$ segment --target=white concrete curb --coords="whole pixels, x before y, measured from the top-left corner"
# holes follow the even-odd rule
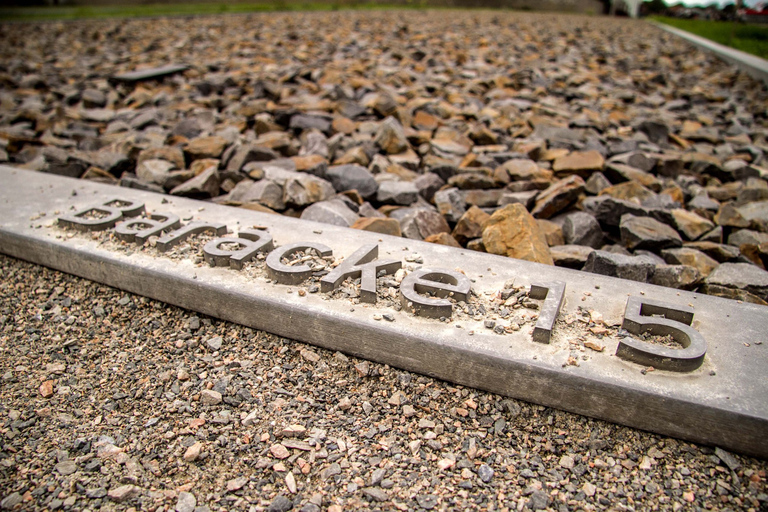
[[[665,24],[649,20],[650,23],[670,33],[678,36],[701,48],[711,51],[720,58],[725,61],[734,64],[740,69],[756,79],[768,84],[768,60],[737,50]]]

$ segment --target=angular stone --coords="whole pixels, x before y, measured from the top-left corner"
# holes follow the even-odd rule
[[[332,198],[335,193],[333,186],[328,181],[309,174],[296,172],[293,176],[286,180],[283,189],[284,193],[283,200],[286,204],[301,207]]]
[[[542,169],[537,163],[532,160],[526,159],[511,159],[498,168],[505,172],[510,181],[534,181],[551,182],[553,179],[553,172],[546,169]]]
[[[218,405],[222,400],[222,393],[212,390],[206,390],[201,391],[200,402],[204,405]]]
[[[698,241],[700,242],[687,242],[683,245],[688,248],[699,250],[711,258],[718,262],[725,262],[739,258],[740,252],[738,247],[712,242]]]
[[[616,199],[633,202],[639,205],[655,197],[654,193],[639,183],[634,181],[628,181],[617,185],[613,185],[600,192],[600,196],[610,196]]]
[[[751,224],[749,220],[745,219],[732,203],[721,204],[720,208],[714,218],[715,223],[721,226],[740,228],[749,228]]]
[[[758,245],[768,242],[768,234],[748,229],[743,229],[732,232],[729,236],[727,241],[729,245],[739,247],[745,244]]]
[[[667,142],[670,131],[667,125],[659,121],[643,121],[638,125],[637,129],[647,135],[649,140],[655,144],[662,144]]]
[[[745,220],[749,221],[752,228],[757,229],[764,232],[768,232],[768,201],[757,201],[738,207],[737,210]]]
[[[304,220],[308,220],[345,227],[349,227],[355,223],[359,217],[357,213],[352,210],[340,199],[330,199],[332,200],[323,201],[312,204],[303,211],[300,218]]]
[[[416,186],[413,182],[397,181],[385,181],[379,185],[376,198],[379,202],[385,204],[410,205],[416,202],[419,197],[419,192]]]
[[[503,207],[495,212],[487,221],[482,236],[484,245],[487,252],[506,256],[513,258],[553,265],[553,262],[546,239],[540,230],[535,220],[521,204],[511,204]]]
[[[550,247],[558,245],[564,245],[565,241],[562,228],[559,224],[543,219],[536,219],[536,222],[539,228],[544,235],[547,243]]]
[[[603,173],[599,172],[595,172],[590,175],[589,179],[585,182],[585,190],[589,193],[594,195],[598,195],[602,191],[607,188],[611,186],[612,184]]]
[[[710,221],[693,212],[683,209],[678,208],[672,210],[671,213],[678,231],[684,235],[689,240],[695,240],[713,229],[716,226]]]
[[[431,201],[438,190],[445,185],[445,181],[436,174],[435,173],[427,172],[414,180],[413,182],[422,197],[427,201]]]
[[[207,137],[200,137],[192,140],[185,146],[184,151],[188,155],[190,160],[194,160],[204,158],[219,158],[222,154],[227,145],[227,141],[223,137],[217,136],[209,136]]]
[[[216,166],[212,166],[197,176],[177,186],[170,191],[171,195],[199,198],[206,198],[218,196],[220,189],[220,177]]]
[[[257,162],[270,161],[276,159],[279,155],[274,151],[268,148],[252,144],[238,146],[234,149],[234,153],[229,158],[226,165],[226,170],[235,172],[242,171],[245,166],[252,162]]]
[[[136,165],[136,173],[138,178],[146,182],[153,183],[160,185],[164,184],[168,178],[172,169],[174,169],[174,164],[165,160],[155,159],[147,159]]]
[[[466,204],[481,207],[491,208],[497,206],[501,198],[504,191],[500,189],[483,190],[477,189],[475,190],[467,190],[461,191]]]
[[[582,178],[576,175],[572,175],[555,183],[542,192],[537,196],[535,206],[531,213],[534,217],[547,219],[553,216],[577,200],[579,196],[583,193],[585,184]]]
[[[400,221],[401,230],[404,237],[417,240],[422,240],[432,235],[443,233],[450,233],[450,227],[439,212],[429,209],[417,209],[417,210],[404,216]]]
[[[375,137],[374,141],[386,154],[396,154],[404,152],[410,147],[403,128],[401,124],[393,117],[387,117],[380,125]]]
[[[372,197],[377,191],[379,186],[371,173],[365,168],[359,165],[354,164],[331,166],[326,172],[326,177],[331,183],[337,192],[341,192],[349,190],[357,190],[363,198],[367,198]]]
[[[552,169],[559,175],[566,175],[577,174],[585,178],[595,171],[602,171],[605,164],[603,156],[597,150],[590,150],[583,152],[574,152],[562,157],[556,159],[553,164]]]
[[[402,235],[399,221],[391,218],[365,217],[361,217],[350,226],[352,228],[400,237]]]
[[[228,195],[228,201],[238,204],[244,204],[257,202],[274,210],[282,210],[286,207],[283,198],[283,190],[281,186],[271,181],[266,179],[254,182],[246,179],[237,184],[233,190]]]
[[[618,183],[630,181],[634,181],[653,191],[658,192],[661,190],[661,182],[651,173],[622,164],[613,162],[606,165],[604,173],[609,180],[614,183]]]
[[[462,216],[457,223],[452,233],[453,238],[460,244],[464,244],[471,239],[482,237],[483,228],[485,223],[491,216],[476,206],[471,206]]]
[[[629,256],[600,250],[596,250],[589,254],[587,261],[583,268],[583,271],[604,275],[640,282],[647,282],[656,267],[645,258],[636,256]]]
[[[753,294],[744,290],[717,285],[705,283],[698,288],[698,292],[705,294],[753,304],[768,306],[768,302]]]
[[[458,188],[462,190],[483,189],[490,189],[495,187],[496,183],[492,176],[485,172],[479,171],[477,172],[464,172],[451,177],[448,181],[449,186]]]
[[[768,300],[768,271],[761,269],[754,265],[747,263],[722,263],[707,277],[706,282],[709,285],[717,285],[729,288],[733,288],[744,290],[757,296],[763,300]]]
[[[704,276],[696,268],[685,265],[658,265],[654,270],[649,282],[656,285],[679,289],[690,290],[694,289],[702,280]]]
[[[550,253],[556,266],[570,268],[579,270],[584,267],[590,254],[596,250],[592,247],[576,245],[556,245],[550,247]]]
[[[519,203],[526,207],[529,211],[534,207],[536,198],[539,193],[538,189],[529,191],[517,192],[504,192],[499,199],[498,204],[500,206]]]
[[[318,130],[325,133],[330,133],[331,129],[331,118],[322,115],[304,114],[296,114],[290,117],[289,127],[294,130]]]
[[[110,499],[119,503],[125,502],[137,497],[140,495],[141,491],[137,486],[129,484],[110,489],[107,495]]]
[[[571,245],[588,246],[597,249],[602,245],[603,239],[603,233],[599,223],[594,216],[584,212],[574,212],[566,215],[562,227],[563,236],[566,244]]]
[[[620,219],[627,214],[638,216],[649,216],[648,210],[634,203],[627,201],[621,200],[608,196],[599,196],[597,197],[588,197],[582,202],[582,206],[585,212],[592,214],[601,224],[608,226],[613,226],[618,227],[620,223]]]
[[[674,247],[678,247],[682,246],[682,240],[679,234],[672,228],[660,222],[649,217],[637,217],[631,214],[627,214],[621,217],[620,225],[622,244],[631,250],[639,249],[658,250]]]
[[[435,193],[434,198],[435,204],[440,214],[449,222],[456,223],[466,210],[463,196],[457,188],[450,188],[441,190]]]
[[[697,269],[703,277],[707,277],[714,269],[718,267],[719,263],[701,251],[688,247],[683,247],[679,248],[667,249],[661,251],[661,255],[668,264],[675,265],[683,265],[692,267]]]
[[[180,169],[185,169],[185,161],[183,152],[181,148],[169,146],[159,147],[149,148],[141,151],[137,159],[137,166],[144,161],[157,159],[167,161],[173,163],[173,168]]]
[[[438,233],[429,236],[424,239],[425,242],[433,243],[447,246],[460,248],[461,246],[454,237],[447,233]]]

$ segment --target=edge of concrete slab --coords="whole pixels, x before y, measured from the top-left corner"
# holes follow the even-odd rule
[[[768,60],[747,53],[742,51],[725,46],[707,39],[662,23],[649,20],[649,23],[667,32],[682,38],[694,45],[700,48],[710,51],[724,61],[735,65],[740,69],[756,79],[768,85]]]

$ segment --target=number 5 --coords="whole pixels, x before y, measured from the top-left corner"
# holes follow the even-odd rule
[[[699,332],[690,327],[694,315],[693,308],[677,306],[658,301],[635,297],[628,297],[622,327],[632,334],[648,333],[661,336],[669,335],[684,348],[680,349],[669,348],[627,337],[620,341],[616,354],[619,357],[640,364],[663,370],[689,372],[698,369],[703,363],[707,347],[706,342]],[[664,316],[660,319],[657,315]]]

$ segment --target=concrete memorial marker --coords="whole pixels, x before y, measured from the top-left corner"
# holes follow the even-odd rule
[[[0,167],[0,250],[6,254],[226,320],[470,386],[643,429],[764,457],[768,456],[768,343],[763,343],[768,327],[768,308],[481,253],[151,193]]]

